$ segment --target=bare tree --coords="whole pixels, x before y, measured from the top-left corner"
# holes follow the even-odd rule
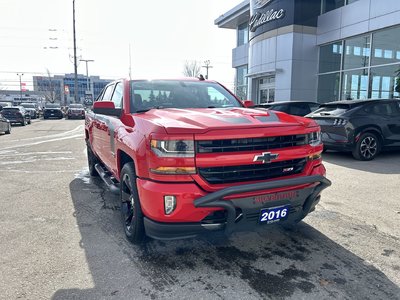
[[[56,100],[56,93],[54,88],[54,84],[52,80],[51,74],[49,70],[49,69],[46,68],[47,75],[48,79],[48,89],[44,90],[46,101],[51,102],[49,103],[54,103]]]
[[[186,77],[197,77],[200,75],[201,65],[196,61],[185,61],[184,65],[183,74]]]

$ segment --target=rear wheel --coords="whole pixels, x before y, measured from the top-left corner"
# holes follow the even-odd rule
[[[96,169],[95,170],[95,165],[99,162],[97,158],[92,151],[89,145],[87,145],[87,158],[88,160],[89,174],[94,177],[100,176],[99,175]]]
[[[121,173],[120,193],[121,207],[121,216],[122,222],[127,239],[131,242],[137,244],[144,240],[145,234],[143,219],[143,214],[141,208],[136,182],[136,176],[133,163],[126,163],[123,167]]]
[[[6,132],[5,130],[5,134],[10,134],[11,132],[11,124],[8,124],[8,128]]]
[[[358,160],[367,161],[374,159],[378,154],[380,150],[381,144],[380,146],[380,141],[376,134],[367,132],[361,135],[352,152],[353,157]]]

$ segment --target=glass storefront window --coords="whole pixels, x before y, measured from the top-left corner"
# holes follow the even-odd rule
[[[339,100],[340,75],[340,73],[333,73],[331,74],[320,75],[319,77],[318,86],[318,97],[319,103],[323,103],[335,101]]]
[[[342,43],[343,42],[339,42],[335,43],[323,46],[320,47],[320,55],[319,72],[322,73],[335,71],[339,71],[341,66],[342,48],[343,50]]]
[[[364,36],[346,40],[344,44],[344,56],[343,69],[351,69],[364,67],[364,68],[369,66],[370,48],[370,35]]]
[[[396,27],[398,28],[393,28],[380,31],[373,34],[373,47],[372,51],[373,55],[371,59],[371,65],[375,65],[395,63],[400,63],[400,44],[398,38],[400,35],[400,27]]]
[[[321,0],[322,6],[322,13],[325,13],[343,6],[357,1],[359,0]]]
[[[344,6],[345,2],[344,0],[322,0],[322,13],[325,13],[340,7]]]
[[[236,69],[236,93],[235,91],[236,96],[243,100],[246,100],[247,98],[247,83],[248,81],[246,76],[248,71],[248,70],[247,66],[241,66]]]
[[[237,32],[237,46],[240,46],[248,43],[249,37],[248,22],[239,25]]]
[[[356,70],[343,72],[342,79],[342,95],[341,100],[347,100],[368,99],[368,69],[367,69]]]
[[[375,67],[371,67],[370,82],[370,98],[375,99],[400,98],[400,65],[389,65],[391,66]]]

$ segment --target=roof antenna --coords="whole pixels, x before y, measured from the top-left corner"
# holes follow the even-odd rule
[[[204,81],[205,79],[203,75],[201,73],[198,78],[200,81]]]

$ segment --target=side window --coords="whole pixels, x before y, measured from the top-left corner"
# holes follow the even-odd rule
[[[398,116],[399,118],[400,114],[400,101],[397,101],[392,103],[393,114],[394,116]]]
[[[111,99],[111,98],[114,88],[115,84],[111,85],[107,87],[106,88],[102,96],[101,100],[110,101]]]
[[[376,114],[376,115],[385,116],[389,116],[393,115],[393,113],[391,105],[386,103],[379,103],[370,106],[366,108],[367,113]]]
[[[123,84],[122,82],[118,82],[116,86],[113,94],[111,100],[112,101],[114,102],[115,108],[122,108],[122,106],[123,100],[122,102],[123,96]]]
[[[294,115],[303,116],[311,112],[308,105],[306,104],[292,104],[291,106],[290,104],[290,109],[289,113]]]

